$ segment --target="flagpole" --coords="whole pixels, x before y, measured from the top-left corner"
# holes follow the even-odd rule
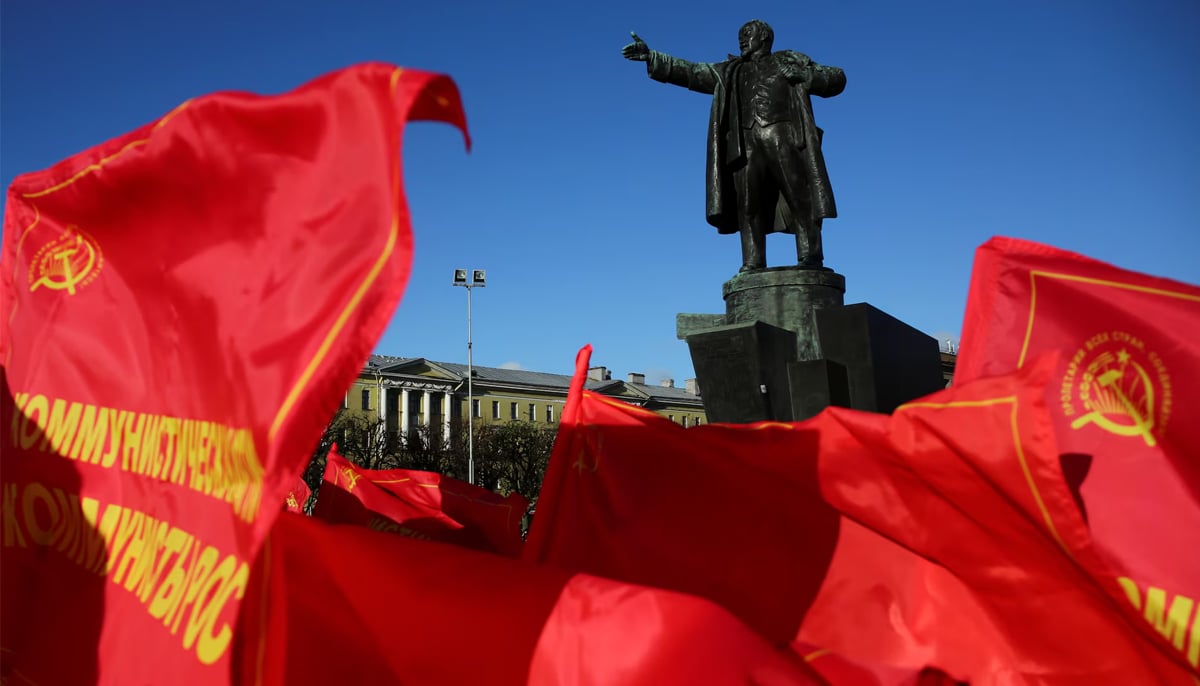
[[[469,451],[468,460],[468,483],[474,485],[473,430],[473,417],[474,413],[473,396],[473,354],[472,331],[472,319],[471,286],[466,286],[467,296],[468,322],[468,438]]]
[[[474,484],[474,466],[473,447],[474,441],[473,424],[474,410],[473,387],[473,351],[472,328],[472,297],[471,292],[474,287],[486,287],[486,270],[470,270],[471,278],[468,282],[468,270],[455,268],[453,286],[463,286],[467,290],[468,350],[468,402],[467,406],[468,420],[468,483]]]

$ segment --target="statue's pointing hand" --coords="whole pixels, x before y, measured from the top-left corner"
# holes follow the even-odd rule
[[[649,56],[650,51],[647,45],[635,32],[630,32],[634,42],[627,45],[622,48],[622,54],[626,59],[636,61],[647,61]]]

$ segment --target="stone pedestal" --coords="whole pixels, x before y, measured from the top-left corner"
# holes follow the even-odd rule
[[[725,323],[732,324],[760,321],[796,334],[798,361],[818,360],[822,358],[814,311],[842,306],[845,289],[845,277],[830,270],[786,267],[738,274],[723,285],[723,295],[726,305]]]
[[[792,332],[760,322],[751,322],[717,327],[687,337],[697,377],[703,390],[702,397],[708,422],[746,423],[768,419],[788,421],[792,416],[787,363],[796,356],[796,337]]]
[[[888,413],[901,404],[940,389],[943,385],[937,341],[866,303],[844,306],[845,278],[831,270],[784,267],[737,274],[723,285],[726,314],[677,314],[677,337],[688,342],[709,421],[741,423],[769,420],[803,420],[831,405]]]
[[[787,365],[792,416],[791,420],[800,421],[815,416],[828,406],[852,407],[847,371],[845,367],[837,362],[827,359],[791,362]]]
[[[858,303],[847,306],[818,311],[816,315],[822,349],[826,357],[845,366],[849,382],[850,407],[888,414],[901,404],[942,389],[944,385],[938,345],[935,339],[866,303]]]

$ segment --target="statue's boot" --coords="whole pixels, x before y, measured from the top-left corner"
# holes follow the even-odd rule
[[[742,249],[743,265],[738,272],[746,272],[766,268],[765,257],[765,232],[757,231],[752,228],[743,228],[740,232]]]
[[[800,227],[796,233],[798,264],[801,268],[820,268],[823,264],[823,251],[820,220],[815,220],[808,225]]]

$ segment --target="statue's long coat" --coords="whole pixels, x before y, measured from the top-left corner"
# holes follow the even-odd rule
[[[739,122],[738,91],[735,81],[742,57],[733,57],[720,63],[695,63],[651,50],[647,63],[648,74],[652,79],[713,95],[708,134],[706,193],[707,221],[723,234],[739,232],[737,199],[731,166],[742,154],[742,141]],[[821,149],[822,130],[815,126],[810,96],[831,97],[843,92],[847,80],[841,68],[818,65],[804,54],[792,51],[778,51],[762,58],[775,61],[777,68],[784,61],[792,61],[806,77],[791,85],[793,122],[801,129],[804,145],[801,156],[810,196],[810,217],[817,219],[837,217],[835,201]],[[772,231],[795,233],[797,225],[786,203],[780,197]]]

